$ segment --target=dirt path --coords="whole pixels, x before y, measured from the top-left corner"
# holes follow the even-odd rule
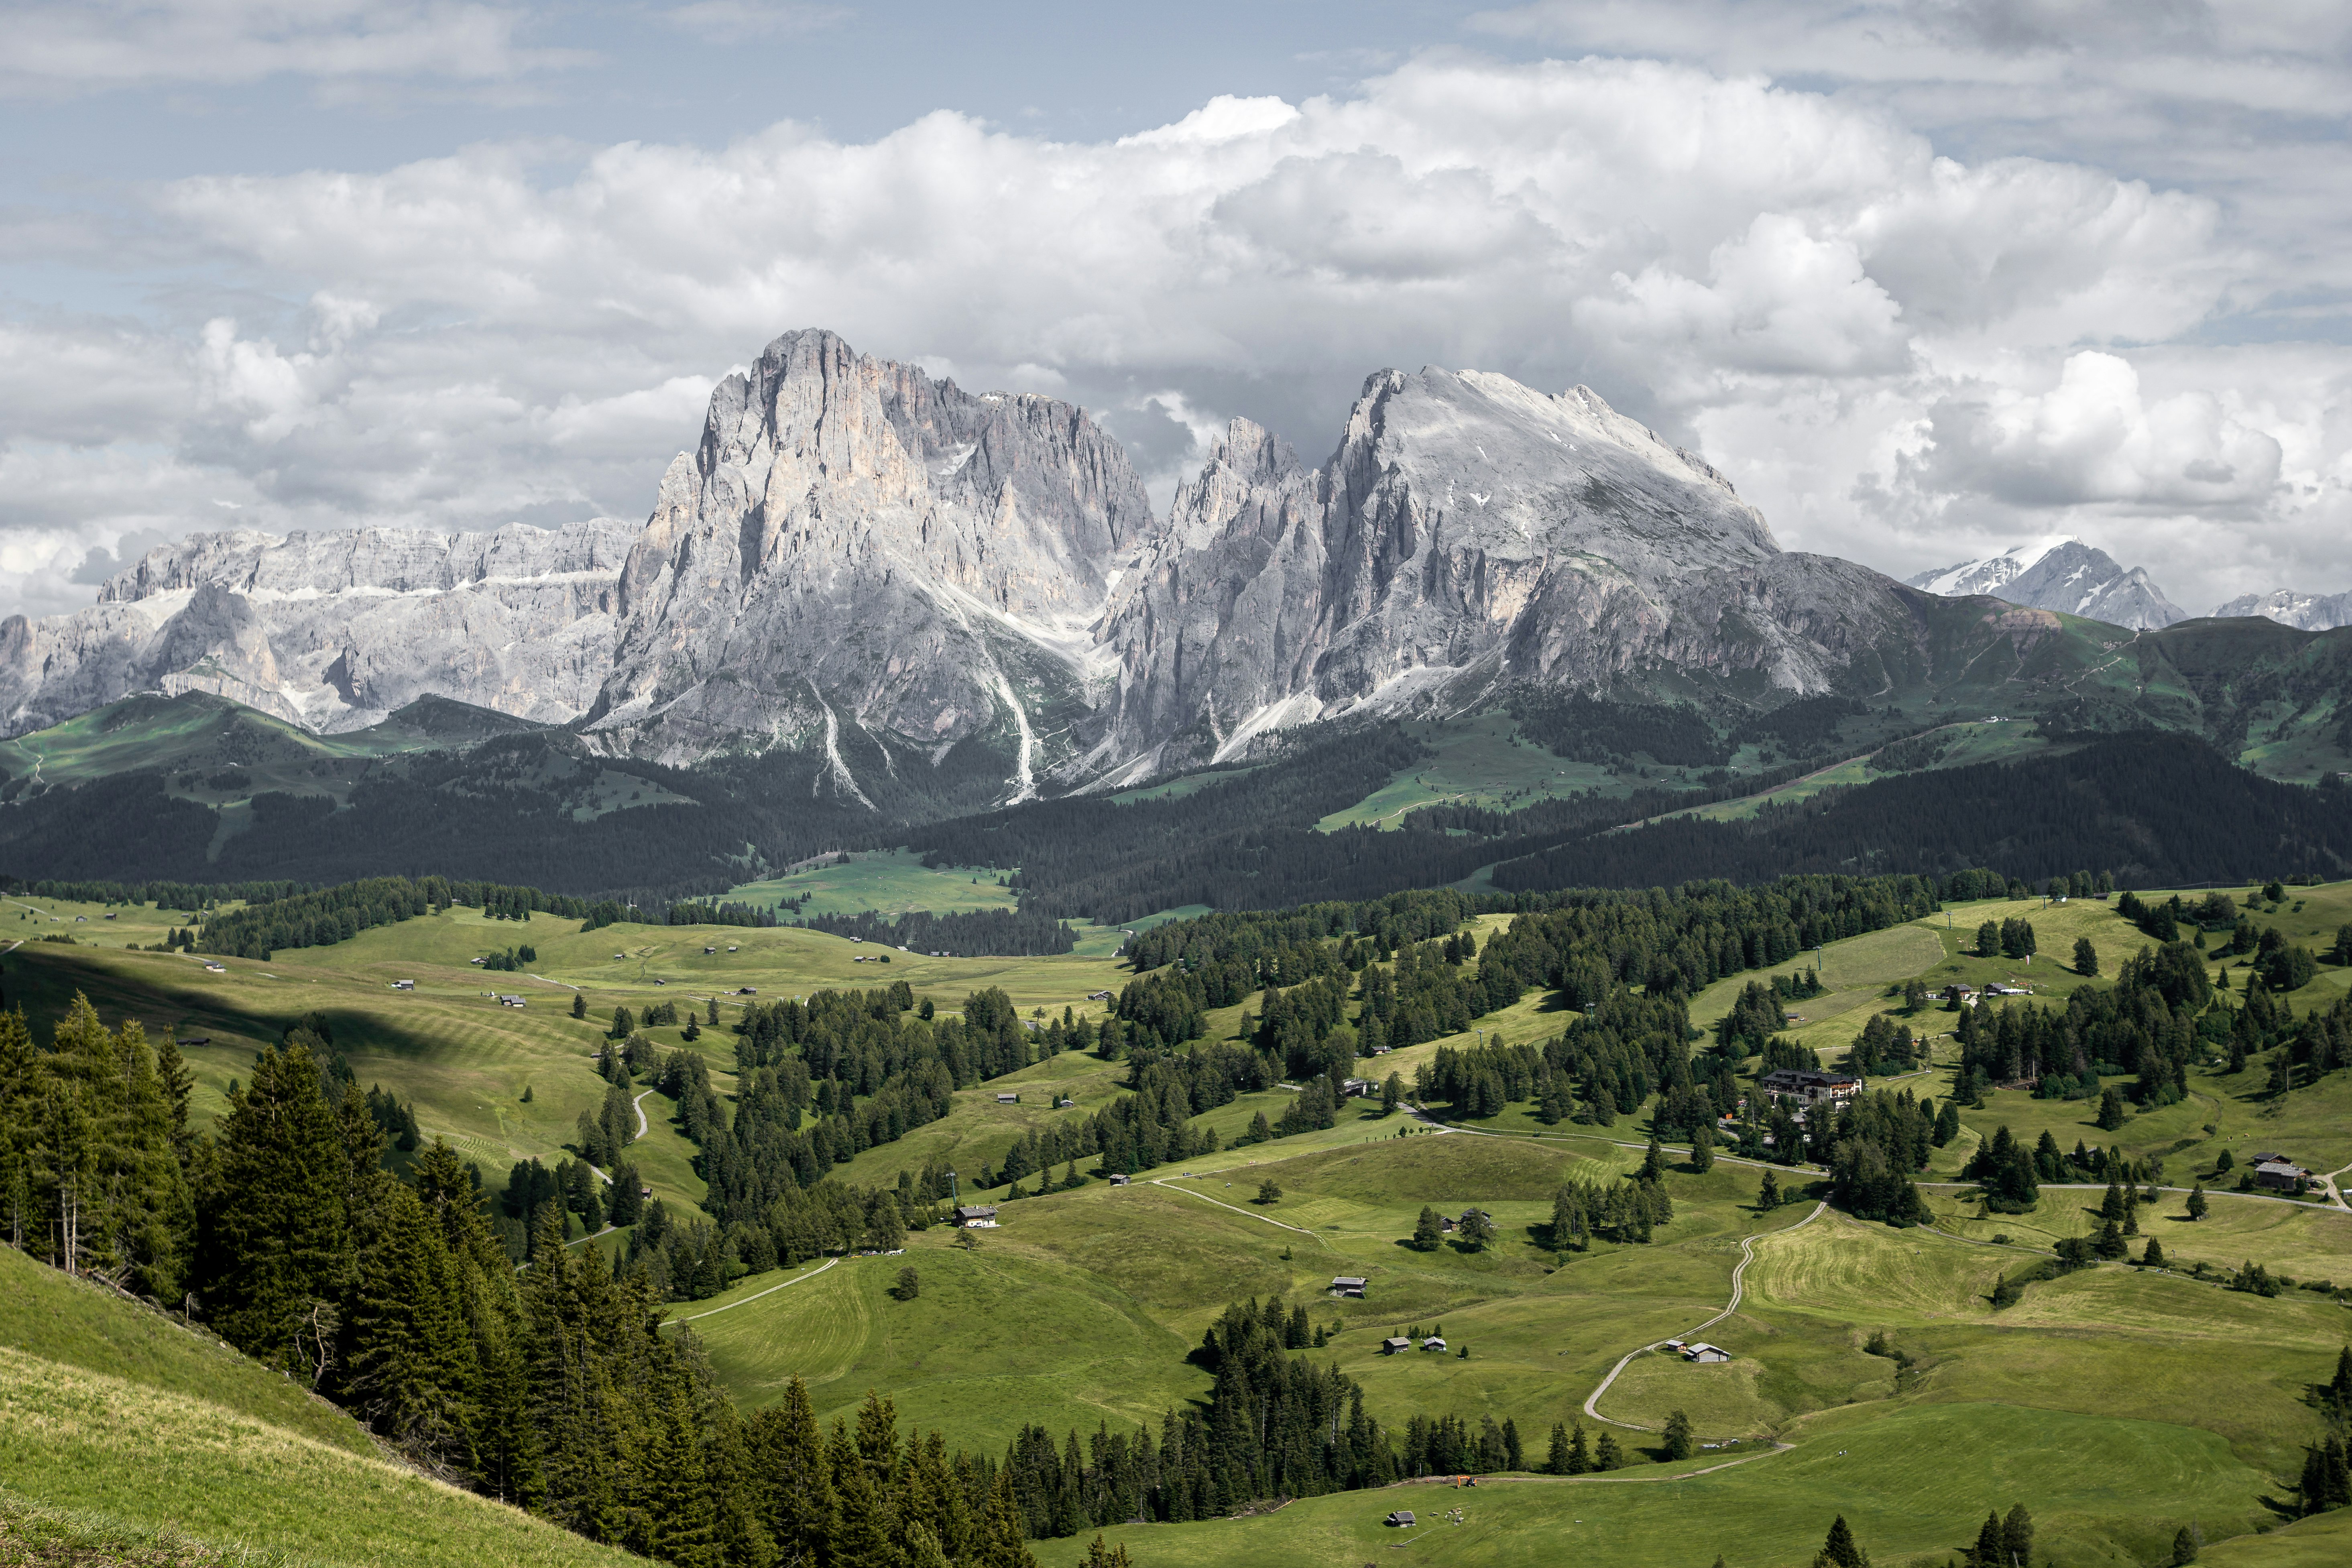
[[[1618,1427],[1644,1432],[1655,1429],[1607,1417],[1597,1411],[1597,1402],[1633,1358],[1666,1343],[1664,1339],[1631,1350],[1617,1363],[1584,1403],[1583,1412],[1597,1421]],[[1735,1313],[1743,1299],[1745,1270],[1753,1260],[1753,1245],[1760,1237],[1751,1236],[1741,1240],[1741,1259],[1733,1271],[1731,1299],[1723,1310],[1678,1337],[1685,1339],[1710,1327]],[[1785,1235],[1811,1224],[1827,1211],[1827,1203],[1821,1203],[1803,1219],[1783,1230],[1766,1233],[1769,1236]]]
[[[1247,1217],[1317,1239],[1320,1245],[1321,1239],[1311,1229],[1288,1224],[1263,1214],[1257,1214],[1159,1179],[1150,1179],[1150,1184],[1197,1198]]]
[[[818,1268],[782,1282],[758,1293],[725,1306],[686,1317],[667,1320],[676,1322],[688,1322],[726,1311],[759,1300],[827,1271],[842,1260],[837,1258],[830,1258]]]
[[[650,1089],[638,1094],[633,1101],[633,1108],[635,1111],[637,1119],[636,1137],[641,1139],[646,1136],[650,1128],[646,1116],[642,1108],[642,1100],[654,1091]]]

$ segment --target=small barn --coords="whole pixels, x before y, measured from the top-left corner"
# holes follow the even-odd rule
[[[1020,1102],[1020,1096],[1018,1092],[998,1092],[995,1097],[996,1102],[1000,1104],[1016,1104]]]
[[[1384,1521],[1385,1525],[1392,1527],[1411,1527],[1416,1523],[1416,1516],[1412,1510],[1393,1510],[1387,1515]]]
[[[1364,1299],[1368,1280],[1360,1277],[1334,1277],[1328,1288],[1329,1293],[1345,1298]]]
[[[1408,1338],[1403,1336],[1391,1336],[1383,1339],[1381,1342],[1381,1354],[1396,1354],[1411,1349],[1412,1341]]]
[[[1432,1336],[1423,1340],[1421,1348],[1425,1352],[1444,1352],[1447,1348],[1447,1342],[1442,1337]]]
[[[955,1223],[958,1226],[973,1227],[992,1227],[998,1225],[998,1209],[992,1205],[958,1205],[954,1211]]]
[[[1705,1342],[1695,1342],[1682,1347],[1682,1353],[1685,1361],[1697,1364],[1713,1364],[1726,1363],[1732,1359],[1729,1352]]]
[[[1130,1176],[1125,1173],[1114,1173],[1109,1178],[1111,1184],[1115,1186],[1121,1186],[1129,1185],[1131,1182]]]

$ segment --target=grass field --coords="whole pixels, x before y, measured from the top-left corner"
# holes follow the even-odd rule
[[[2180,1524],[2195,1518],[2215,1537],[2252,1529],[2265,1479],[2235,1461],[2219,1439],[2188,1426],[2035,1413],[1996,1404],[1919,1406],[1869,1421],[1826,1420],[1794,1448],[1689,1479],[1488,1481],[1471,1490],[1420,1485],[1305,1500],[1257,1519],[1188,1525],[1133,1526],[1106,1532],[1153,1568],[1218,1568],[1232,1563],[1356,1565],[1386,1550],[1409,1550],[1412,1561],[1466,1565],[1598,1561],[1628,1568],[1684,1568],[1718,1555],[1741,1568],[1797,1568],[1817,1550],[1832,1517],[1842,1513],[1881,1568],[1942,1563],[1969,1548],[1986,1510],[2024,1501],[2038,1523],[2037,1547],[2062,1564],[2154,1563]],[[1408,1532],[1384,1528],[1380,1521],[1393,1508],[1412,1508],[1423,1521]]]
[[[1407,722],[1402,730],[1433,753],[1398,773],[1363,800],[1321,819],[1316,826],[1324,832],[1352,826],[1395,826],[1404,815],[1421,806],[1440,803],[1472,805],[1506,811],[1554,796],[1592,789],[1605,795],[1629,795],[1637,781],[1621,777],[1596,764],[1569,761],[1517,737],[1512,720],[1497,712],[1440,723]],[[1650,783],[1670,783],[1683,775],[1674,770],[1658,770],[1662,777]]]
[[[2320,1426],[2303,1395],[2352,1330],[2343,1308],[2305,1290],[2265,1300],[2175,1275],[2110,1267],[2033,1286],[2005,1312],[1989,1304],[1994,1280],[2088,1224],[2098,1194],[2049,1188],[2033,1215],[1981,1218],[1958,1187],[1929,1188],[1938,1227],[1901,1232],[1794,1205],[1757,1212],[1757,1169],[1730,1160],[1667,1177],[1676,1215],[1652,1243],[1558,1257],[1540,1245],[1552,1192],[1565,1179],[1610,1180],[1638,1163],[1644,1122],[1542,1128],[1519,1105],[1468,1131],[1437,1131],[1356,1103],[1333,1128],[1013,1204],[971,1252],[942,1228],[915,1233],[904,1253],[756,1276],[673,1315],[747,1408],[804,1377],[827,1420],[879,1389],[909,1426],[992,1454],[1028,1422],[1061,1434],[1150,1421],[1208,1388],[1186,1352],[1229,1300],[1283,1295],[1333,1335],[1314,1356],[1360,1380],[1370,1413],[1391,1425],[1422,1412],[1512,1419],[1536,1449],[1627,1352],[1717,1316],[1747,1255],[1740,1307],[1704,1332],[1734,1353],[1721,1367],[1636,1354],[1599,1401],[1607,1418],[1652,1430],[1682,1409],[1714,1449],[1696,1467],[1650,1463],[1655,1437],[1624,1430],[1638,1463],[1609,1480],[1491,1482],[1461,1498],[1467,1523],[1424,1527],[1409,1545],[1377,1520],[1433,1491],[1307,1500],[1252,1521],[1118,1531],[1145,1564],[1363,1562],[1384,1547],[1475,1565],[1597,1554],[1626,1563],[1801,1564],[1843,1510],[1883,1568],[1940,1563],[1966,1546],[1986,1508],[2027,1501],[2060,1568],[2151,1561],[2193,1519],[2222,1561],[2326,1562],[2327,1530],[2303,1525],[2254,1540]],[[614,1005],[740,1003],[903,979],[949,1010],[979,985],[1002,984],[1024,1011],[1100,1013],[1085,996],[1129,978],[1106,950],[1048,959],[929,960],[798,931],[493,922],[464,909],[209,974],[185,957],[133,952],[182,913],[41,902],[25,933],[71,932],[75,945],[27,942],[0,957],[0,990],[41,1017],[86,990],[103,1014],[194,1037],[200,1120],[287,1023],[320,1011],[363,1083],[382,1082],[496,1177],[517,1156],[559,1157],[577,1113],[603,1094],[591,1060]],[[161,1322],[107,1339],[0,1277],[0,1399],[61,1458],[0,1477],[18,1496],[152,1531],[177,1518],[200,1538],[262,1473],[337,1489],[376,1461],[355,1427],[272,1376],[222,1382],[193,1359],[205,1342]],[[2086,983],[2055,963],[2089,935],[2107,976],[2142,942],[2107,904],[1994,900],[1801,955],[1829,984],[1791,1029],[1832,1062],[1908,979],[2025,977],[2053,1000]],[[2100,1135],[2082,1105],[1996,1090],[1929,1173],[1946,1178],[1994,1126],[2167,1154],[2168,1180],[2205,1173],[2221,1149],[2275,1145],[2324,1169],[2352,1160],[2352,1107],[2336,1083],[2265,1104],[2258,1085],[2196,1070],[2189,1100]],[[1069,1052],[959,1096],[948,1118],[861,1154],[839,1174],[869,1184],[938,1158],[971,1173],[1035,1126],[1096,1111],[1119,1095],[1124,1068]],[[2192,1226],[2171,1197],[2141,1218],[2178,1263],[2258,1261],[2297,1279],[2352,1279],[2352,1215],[2215,1193],[2211,1216]],[[691,1208],[703,1188],[657,1095],[632,1158],[664,1198]],[[1423,1204],[1454,1214],[1474,1203],[1494,1214],[1501,1234],[1485,1251],[1404,1245]],[[2297,889],[2277,923],[2318,946],[2352,913],[2352,887]],[[2045,955],[2028,969],[1965,952],[1979,921],[2032,919]],[[143,1444],[175,1454],[153,1510],[125,1512],[110,1479]],[[1566,1021],[1534,995],[1476,1024],[1488,1038],[1540,1042]],[[1229,1143],[1257,1110],[1276,1117],[1291,1094],[1248,1095],[1202,1118]],[[1382,1335],[1440,1329],[1461,1354],[1381,1356]],[[526,941],[540,953],[530,974],[484,974],[467,960]],[[727,1093],[734,1038],[722,1026],[695,1043]],[[383,1509],[441,1508],[437,1493],[369,1480]],[[1695,1000],[1694,1023],[1710,1025],[1750,976],[1734,977]],[[1703,1477],[1669,1479],[1768,1442],[1794,1446]],[[1475,1030],[1382,1058],[1402,1075]],[[249,1475],[216,1468],[231,1438],[268,1458]],[[1372,1281],[1361,1302],[1324,1294],[1339,1273]],[[297,1529],[265,1495],[249,1506],[275,1535]],[[2296,1007],[2338,994],[2344,977],[2326,968]],[[176,1436],[217,1404],[217,1441]],[[1889,1333],[1911,1367],[1864,1348],[1873,1329]],[[1077,1557],[1082,1542],[1039,1542],[1047,1568]],[[1940,1066],[1907,1084],[1940,1099],[1949,1077]],[[1211,1037],[1231,1035],[1240,1006],[1211,1016]],[[912,1300],[893,1293],[903,1267],[921,1279]],[[300,1543],[320,1562],[349,1545]],[[1480,917],[1482,942],[1510,917]],[[878,857],[867,877],[908,873]]]
[[[346,1415],[207,1338],[0,1247],[0,1538],[47,1531],[99,1555],[16,1558],[0,1548],[0,1562],[119,1562],[162,1538],[184,1561],[242,1561],[241,1546],[304,1564],[584,1564],[634,1562],[502,1505],[441,1485],[379,1458],[372,1439]],[[38,1505],[6,1523],[12,1498]]]
[[[846,863],[831,863],[734,887],[724,896],[727,900],[778,911],[787,917],[868,912],[892,916],[919,910],[939,913],[1017,907],[1018,894],[1001,884],[1004,871],[986,867],[927,868],[910,850],[901,849],[852,852]]]

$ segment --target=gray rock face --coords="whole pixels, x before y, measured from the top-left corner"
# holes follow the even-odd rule
[[[0,729],[21,734],[140,691],[207,690],[324,732],[362,728],[423,695],[440,695],[542,722],[566,722],[586,710],[610,668],[621,564],[639,526],[602,518],[551,531],[518,526],[471,535],[377,529],[274,536],[247,531],[200,535],[154,551],[103,585],[92,608],[34,624],[16,616],[0,627]]]
[[[19,733],[140,690],[210,690],[323,731],[361,727],[427,693],[579,728],[594,749],[678,764],[786,746],[823,758],[816,790],[872,805],[889,790],[937,803],[1119,784],[1174,766],[1243,754],[1276,731],[1354,715],[1461,710],[1523,684],[1639,700],[1714,679],[1750,699],[1886,687],[1894,665],[1932,659],[1927,622],[1947,607],[1846,561],[1785,552],[1722,474],[1617,414],[1585,387],[1551,396],[1483,372],[1381,372],[1369,378],[1328,462],[1311,470],[1266,430],[1239,419],[1159,521],[1121,448],[1075,406],[1043,397],[969,394],[917,368],[860,355],[831,332],[795,331],[713,392],[698,447],[669,465],[648,521],[458,536],[408,531],[202,536],[148,555],[76,616],[0,625],[0,715]]]
[[[2141,568],[2124,569],[2104,552],[2071,538],[2019,547],[1986,560],[1963,563],[1907,579],[1909,585],[1948,596],[1989,595],[2024,607],[2050,609],[2136,629],[2156,629],[2190,617],[2168,600]]]
[[[730,746],[824,746],[838,789],[863,794],[841,753],[845,725],[935,763],[963,740],[990,736],[1014,759],[1010,790],[1016,797],[1090,725],[1100,667],[1091,630],[1118,564],[1154,526],[1149,501],[1122,449],[1073,405],[1037,396],[973,395],[911,367],[858,355],[830,332],[798,331],[774,341],[748,375],[731,376],[714,392],[698,451],[675,460],[622,575],[617,658],[591,714],[589,731],[617,750],[683,763]]]
[[[2352,591],[2326,596],[2300,594],[2288,590],[2277,590],[2266,595],[2247,595],[2225,603],[2211,612],[2214,617],[2263,616],[2297,629],[2319,631],[2352,624]]]
[[[1790,693],[1819,692],[1862,651],[1908,635],[1910,613],[1889,581],[1847,562],[1781,552],[1764,521],[1717,471],[1617,414],[1586,387],[1549,397],[1496,374],[1426,370],[1371,376],[1328,465],[1310,474],[1255,426],[1237,421],[1199,479],[1180,491],[1171,525],[1116,592],[1104,635],[1119,652],[1122,686],[1116,722],[1098,756],[1122,780],[1152,766],[1233,754],[1269,730],[1351,713],[1452,705],[1521,681],[1596,693],[1638,688],[1666,669],[1750,677]]]

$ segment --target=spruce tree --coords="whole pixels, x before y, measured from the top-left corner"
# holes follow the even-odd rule
[[[2020,1568],[2030,1568],[2034,1529],[2031,1515],[2021,1501],[2013,1504],[2002,1522],[2002,1541],[2005,1562],[2016,1564]]]
[[[1853,1537],[1850,1528],[1842,1514],[1835,1518],[1815,1563],[1818,1568],[1869,1568],[1869,1559]]]
[[[1565,1425],[1556,1423],[1551,1430],[1544,1472],[1554,1475],[1574,1474],[1569,1468],[1570,1460],[1569,1442]]]
[[[2207,1213],[2210,1205],[2201,1184],[2194,1184],[2186,1204],[2186,1213],[2191,1221],[2201,1220]]]
[[[308,1047],[297,1045],[284,1051],[266,1047],[247,1086],[231,1096],[228,1113],[216,1125],[217,1148],[202,1203],[198,1288],[216,1332],[245,1353],[311,1382],[316,1378],[320,1330],[335,1300],[346,1250],[346,1161],[336,1116],[321,1097],[318,1065]]]
[[[2186,1568],[2197,1561],[2200,1547],[2190,1527],[2183,1526],[2179,1529],[2174,1539],[2169,1563],[2173,1568]]]
[[[804,1381],[794,1376],[780,1404],[761,1409],[751,1419],[748,1441],[764,1527],[785,1562],[823,1562],[827,1543],[835,1532],[837,1507],[828,1461]]]
[[[1684,1410],[1676,1409],[1669,1415],[1663,1432],[1668,1459],[1672,1461],[1686,1460],[1695,1450],[1695,1441],[1690,1421]]]
[[[396,1184],[372,1211],[360,1242],[360,1268],[347,1318],[349,1357],[348,1388],[375,1431],[426,1468],[471,1468],[469,1442],[476,1367],[459,1298],[454,1264],[440,1227],[410,1189]]]
[[[1605,1472],[1620,1468],[1623,1461],[1622,1453],[1612,1434],[1604,1432],[1600,1438],[1595,1457],[1594,1469]]]
[[[1760,1210],[1769,1211],[1777,1209],[1783,1201],[1776,1173],[1768,1169],[1763,1174],[1758,1206]]]
[[[1971,1562],[1975,1568],[2010,1568],[2006,1557],[2001,1520],[1997,1512],[1989,1512],[1971,1553]]]
[[[1592,1457],[1588,1449],[1586,1435],[1580,1420],[1574,1424],[1570,1438],[1568,1474],[1578,1475],[1588,1473],[1593,1468]]]

